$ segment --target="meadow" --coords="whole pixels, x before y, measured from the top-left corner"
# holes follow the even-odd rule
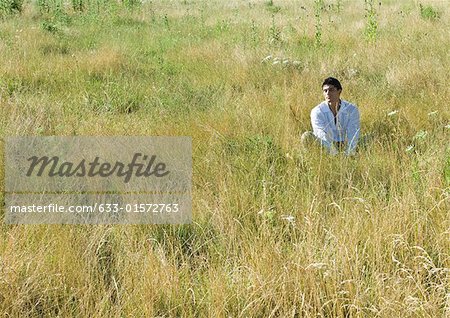
[[[450,24],[448,2],[433,0],[393,0],[215,1],[0,0],[0,137],[11,136],[192,136],[193,145],[193,224],[180,225],[10,225],[0,222],[0,314],[5,317],[428,317],[450,316],[450,136],[449,80]],[[310,128],[310,110],[323,100],[320,83],[329,75],[339,78],[343,86],[342,98],[359,105],[362,133],[373,135],[372,141],[352,157],[330,156],[316,148],[305,150],[299,143],[299,135]],[[4,164],[0,167],[0,178],[4,176]]]

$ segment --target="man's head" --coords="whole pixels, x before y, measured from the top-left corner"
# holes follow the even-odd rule
[[[324,81],[322,85],[323,94],[326,101],[329,105],[336,105],[339,101],[340,95],[342,91],[342,87],[340,83],[337,79],[332,77],[327,77]]]

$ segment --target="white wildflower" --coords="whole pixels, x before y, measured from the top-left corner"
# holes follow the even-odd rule
[[[355,74],[356,76],[358,72],[357,70],[353,68],[350,68],[346,71],[348,72],[348,76],[351,78],[355,76]]]
[[[414,145],[409,145],[406,149],[405,151],[407,152],[411,152],[414,148]]]
[[[438,111],[433,111],[429,113],[428,112],[428,116],[434,116],[438,114]]]
[[[269,55],[265,57],[261,62],[263,63],[267,62],[272,59],[272,55]]]
[[[291,215],[282,215],[281,218],[292,224],[295,224],[295,217]]]
[[[395,114],[398,114],[399,111],[397,110],[395,110],[390,112],[386,115],[390,117],[397,115]]]
[[[417,140],[421,140],[425,139],[428,134],[428,132],[423,130],[419,130],[421,131],[417,132],[413,139]]]

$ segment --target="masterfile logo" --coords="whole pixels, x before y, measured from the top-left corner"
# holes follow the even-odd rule
[[[115,174],[120,177],[124,177],[124,182],[128,183],[133,176],[138,177],[163,177],[170,173],[166,168],[165,162],[156,162],[157,155],[149,156],[139,153],[135,153],[132,158],[131,162],[127,164],[117,160],[114,164],[107,162],[102,162],[98,156],[90,162],[83,159],[77,163],[66,161],[60,162],[60,158],[57,156],[50,157],[46,156],[41,157],[33,156],[28,159],[31,163],[26,175],[28,177],[32,176],[34,172],[38,176],[42,176],[46,171],[49,177],[59,176],[62,177],[82,177],[86,176],[93,177],[97,176],[105,178]],[[139,158],[142,157],[140,163]]]
[[[9,223],[190,223],[191,217],[192,142],[190,137],[53,137],[11,137],[6,139],[5,148],[5,196],[7,205],[5,220]]]

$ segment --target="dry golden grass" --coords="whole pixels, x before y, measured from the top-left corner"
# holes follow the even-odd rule
[[[40,13],[35,4],[27,3],[23,13],[0,20],[0,132],[2,137],[24,135],[146,135],[193,136],[193,224],[183,225],[74,226],[70,225],[0,225],[0,315],[15,317],[446,317],[450,314],[450,218],[449,189],[450,175],[448,87],[449,11],[442,1],[425,1],[441,14],[438,20],[423,19],[416,1],[382,1],[381,7],[376,5],[378,28],[374,42],[364,36],[366,21],[363,2],[341,1],[342,11],[337,13],[337,1],[325,0],[325,10],[321,14],[322,32],[321,45],[315,45],[316,20],[313,1],[273,1],[246,1],[152,1],[132,10],[111,4],[106,11],[75,13],[67,5],[66,14]],[[359,105],[363,132],[374,136],[373,141],[353,158],[328,156],[318,149],[301,149],[298,134],[310,128],[309,111],[321,101],[320,83],[327,76],[337,76],[344,85],[343,98]],[[426,131],[424,139],[416,133]]]

